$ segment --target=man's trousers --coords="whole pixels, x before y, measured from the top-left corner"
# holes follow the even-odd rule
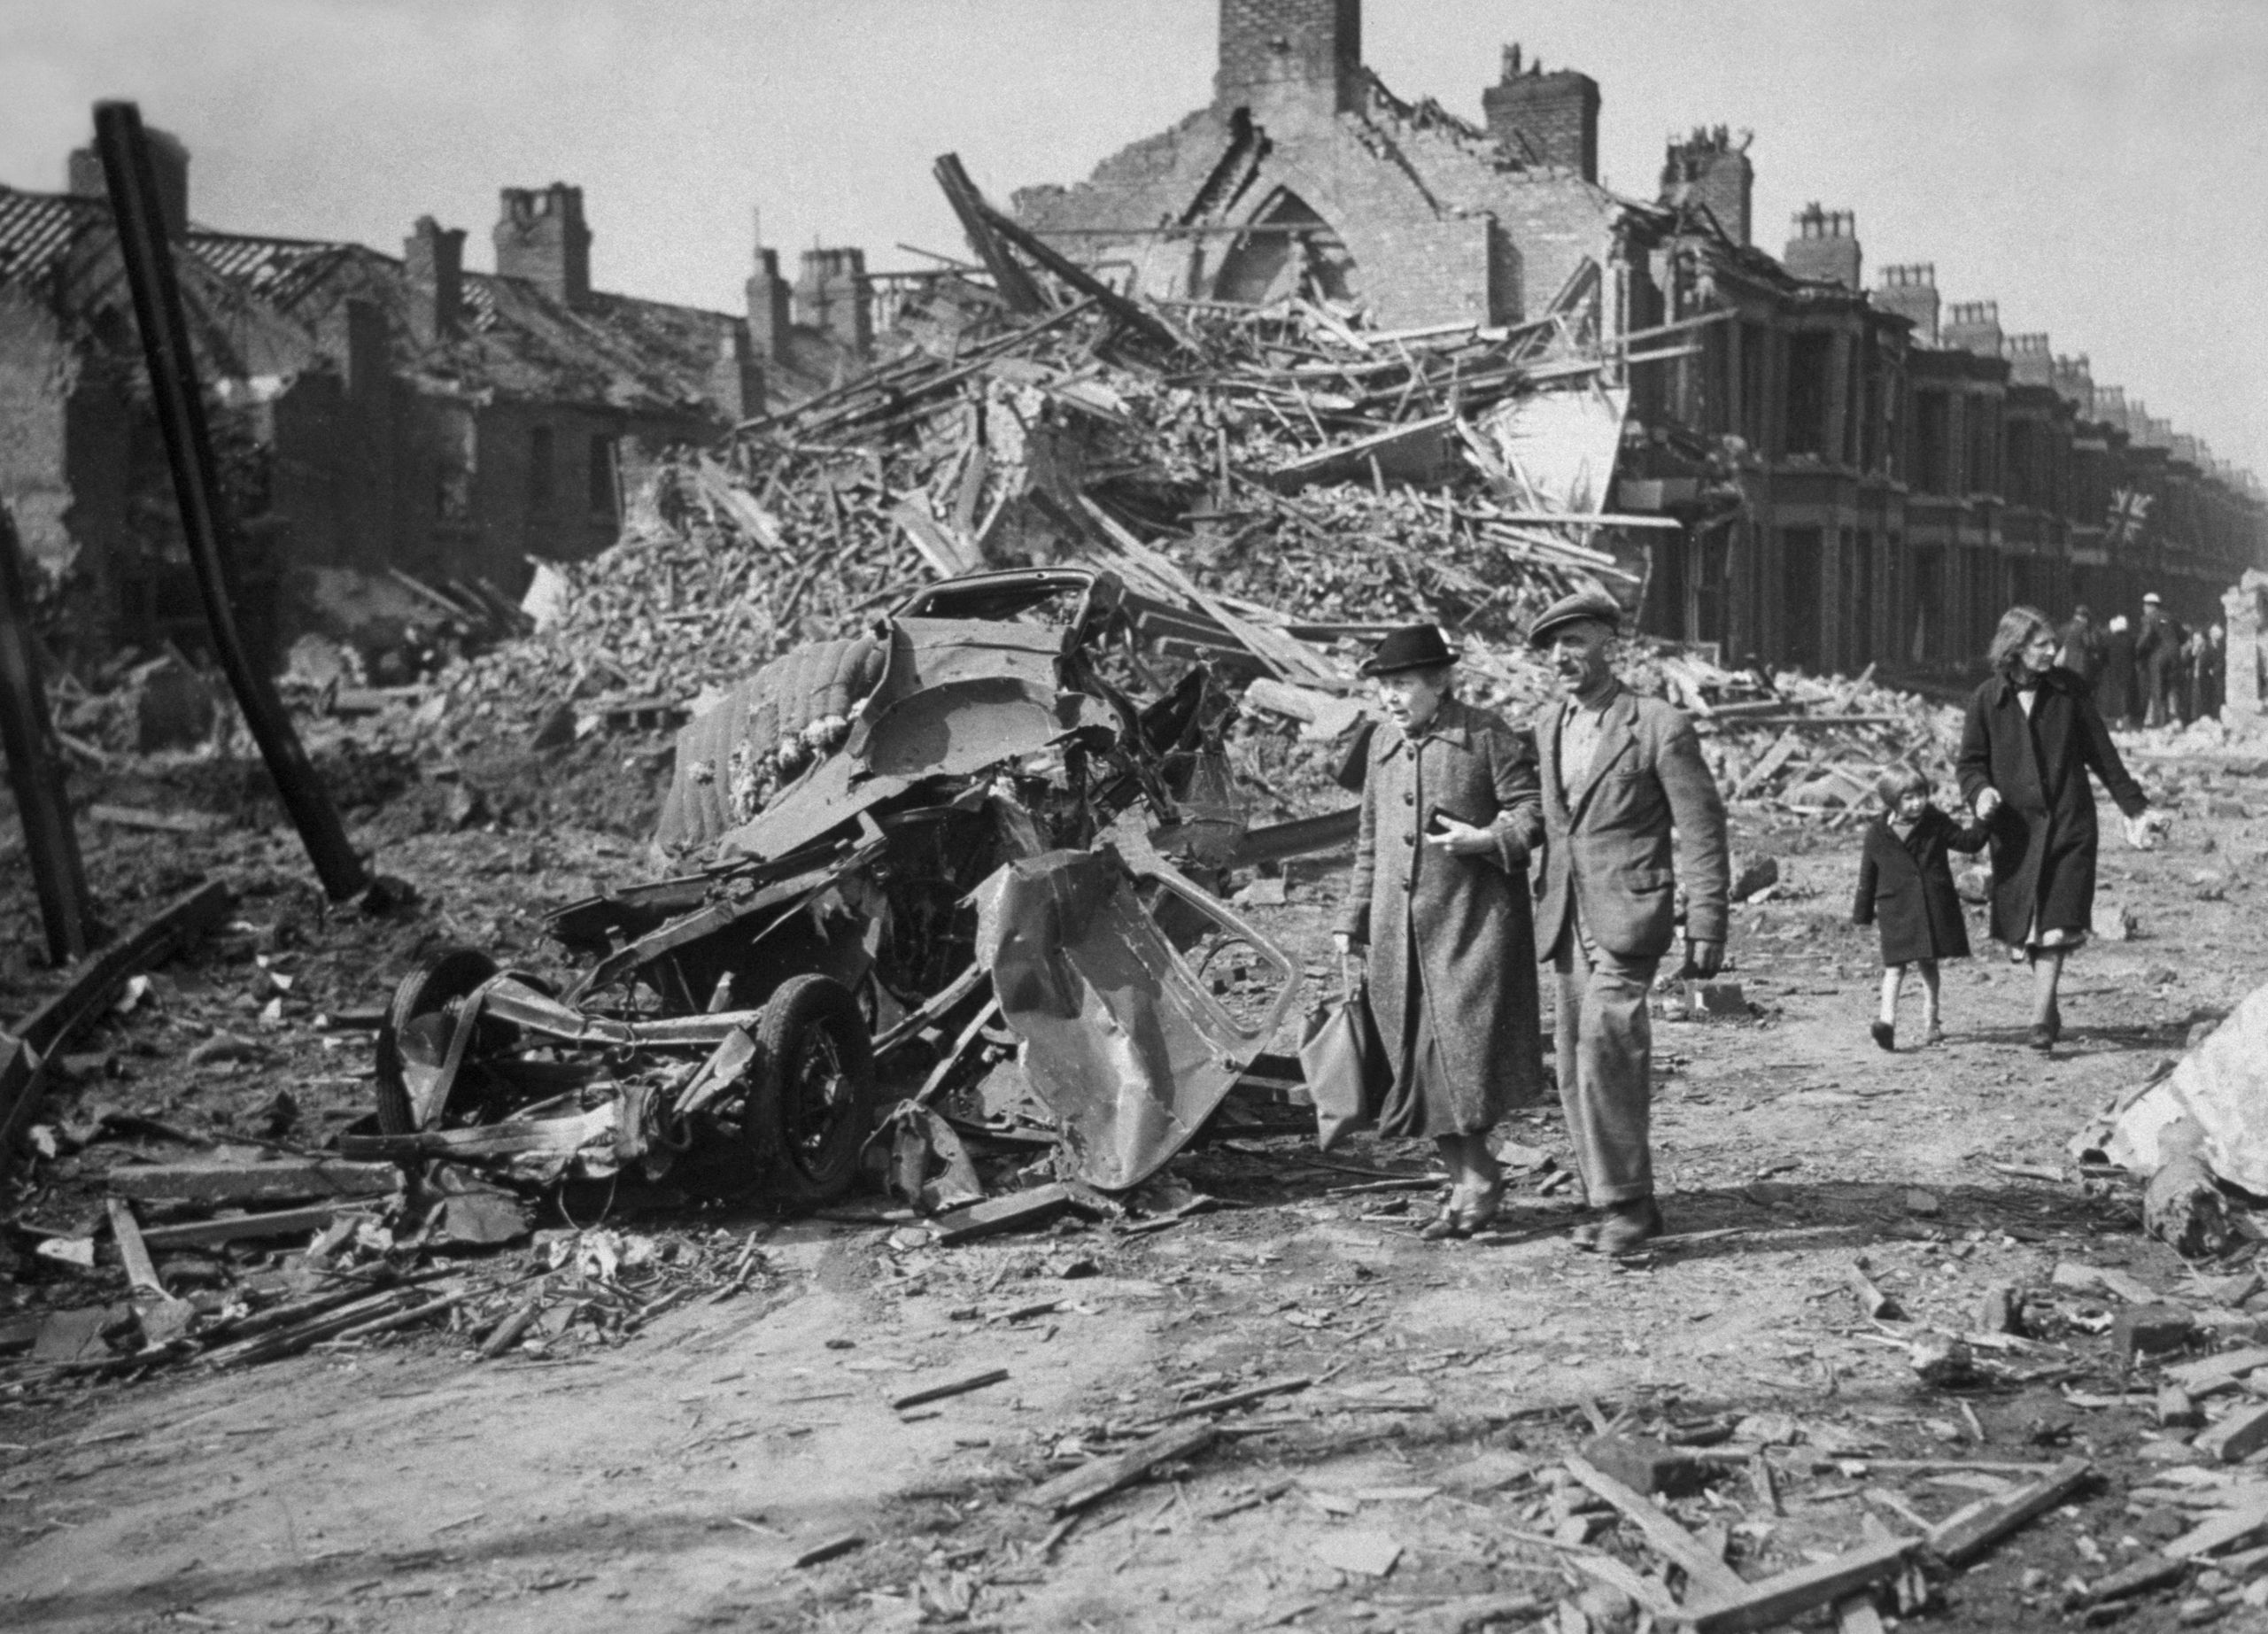
[[[1658,957],[1623,958],[1589,944],[1572,913],[1549,962],[1556,979],[1555,1054],[1561,1104],[1589,1202],[1601,1207],[1651,1196],[1653,1190],[1650,1142],[1651,1027],[1646,999],[1660,962]]]

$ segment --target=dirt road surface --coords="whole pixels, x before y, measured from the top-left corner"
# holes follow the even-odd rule
[[[2197,1456],[2154,1428],[2148,1374],[2123,1378],[2103,1333],[2117,1301],[2050,1287],[2058,1262],[2122,1268],[2213,1317],[2219,1344],[2252,1332],[2249,1311],[2212,1305],[2171,1252],[2143,1236],[2131,1185],[2079,1176],[2063,1149],[2083,1119],[2251,988],[2264,963],[2256,866],[2268,841],[2268,791],[2246,778],[2156,766],[2146,775],[2180,795],[2181,821],[2162,853],[2105,848],[2104,893],[2136,913],[2140,938],[2091,947],[2071,966],[2065,1043],[2045,1061],[2023,1046],[2024,972],[1994,955],[1947,969],[1945,1046],[1882,1053],[1866,1037],[1877,972],[1871,934],[1848,926],[1854,835],[1740,814],[1737,843],[1783,859],[1776,900],[1738,910],[1732,955],[1752,1018],[1657,1025],[1658,1149],[1670,1235],[1650,1257],[1618,1266],[1572,1249],[1556,1167],[1530,1170],[1499,1230],[1438,1245],[1414,1236],[1432,1194],[1377,1186],[1428,1167],[1417,1144],[1358,1139],[1323,1164],[1297,1135],[1217,1142],[1176,1160],[1174,1176],[1223,1205],[1148,1232],[1087,1219],[948,1249],[891,1226],[747,1217],[712,1221],[761,1242],[769,1274],[736,1299],[682,1305],[617,1346],[480,1361],[439,1335],[391,1339],[239,1371],[59,1386],[17,1367],[0,1398],[0,1624],[12,1629],[437,1630],[1399,1629],[1630,1627],[1637,1608],[1583,1561],[1628,1561],[1645,1595],[1667,1595],[1655,1556],[1568,1486],[1559,1460],[1605,1422],[1704,1448],[1716,1475],[1672,1508],[1753,1580],[1931,1520],[2066,1456],[2093,1459],[2099,1480],[1936,1589],[1916,1620],[1942,1630],[2267,1625],[2240,1566],[2087,1615],[2070,1597],[2188,1527],[2159,1475]],[[285,832],[236,828],[208,840],[92,832],[90,873],[161,894],[179,874],[213,866],[244,883],[248,924],[302,958],[301,1009],[375,1002],[416,949],[447,939],[531,946],[530,907],[637,871],[631,846],[564,819],[544,829],[374,835],[426,905],[383,928],[317,910]],[[127,1085],[81,1088],[239,1123],[287,1088],[322,1117],[358,1109],[368,1058],[287,1026],[253,1060],[191,1073],[177,1059],[194,1027],[126,1054]],[[1038,1483],[1193,1394],[1303,1378],[1311,1384],[1225,1415],[1214,1444],[1061,1522],[1025,1501]],[[2032,1343],[1976,1354],[1991,1375],[1957,1390],[1922,1383],[1900,1331],[1973,1328],[1993,1286],[2028,1295]],[[1299,867],[1269,927],[1315,961],[1343,874]],[[175,1009],[236,1001],[228,970],[173,972]],[[1908,1320],[1864,1320],[1847,1281],[1858,1256]],[[995,1367],[1005,1381],[901,1413],[894,1398]],[[1540,1108],[1508,1126],[1511,1138],[1567,1161],[1556,1116]],[[24,1258],[21,1293],[55,1301],[58,1282]],[[41,982],[17,956],[15,1014]],[[799,1568],[805,1552],[850,1537],[855,1546]],[[27,886],[5,899],[29,942]]]

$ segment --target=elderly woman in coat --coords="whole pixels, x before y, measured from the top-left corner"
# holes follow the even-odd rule
[[[2049,1051],[2062,1031],[2058,989],[2064,958],[2085,940],[2091,925],[2098,841],[2093,778],[2099,778],[2125,817],[2128,843],[2147,849],[2154,825],[2145,795],[2124,766],[2103,720],[2077,678],[2056,665],[2057,633],[2039,610],[2019,605],[2003,615],[1990,649],[1993,675],[1969,700],[1957,770],[1962,797],[1989,828],[1993,880],[1991,934],[2023,954],[2035,972],[2030,1046]]]
[[[1454,696],[1454,654],[1433,625],[1401,629],[1387,637],[1364,670],[1376,678],[1386,720],[1372,738],[1354,868],[1336,933],[1341,953],[1368,944],[1370,1004],[1395,1075],[1377,1122],[1382,1135],[1434,1137],[1456,1183],[1442,1215],[1424,1228],[1429,1238],[1469,1235],[1495,1218],[1505,1189],[1487,1135],[1509,1108],[1536,1100],[1541,1089],[1540,1024],[1528,872],[1529,852],[1542,841],[1541,791],[1533,742],[1498,716]]]

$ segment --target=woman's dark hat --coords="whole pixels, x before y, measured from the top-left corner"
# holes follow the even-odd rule
[[[1456,662],[1459,653],[1448,646],[1436,625],[1422,624],[1402,628],[1388,634],[1359,669],[1362,675],[1374,677],[1410,670],[1436,668]]]
[[[1528,638],[1532,647],[1546,645],[1554,631],[1570,623],[1589,619],[1605,623],[1611,632],[1619,631],[1622,610],[1612,597],[1601,592],[1592,591],[1569,594],[1548,607],[1531,627]]]

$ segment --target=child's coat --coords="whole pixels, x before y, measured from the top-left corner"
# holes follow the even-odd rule
[[[1968,956],[1970,952],[1964,916],[1949,867],[1948,851],[1978,852],[1989,837],[1983,825],[1962,825],[1931,805],[1901,841],[1885,817],[1873,818],[1865,832],[1854,914],[1857,925],[1878,924],[1885,966]]]

